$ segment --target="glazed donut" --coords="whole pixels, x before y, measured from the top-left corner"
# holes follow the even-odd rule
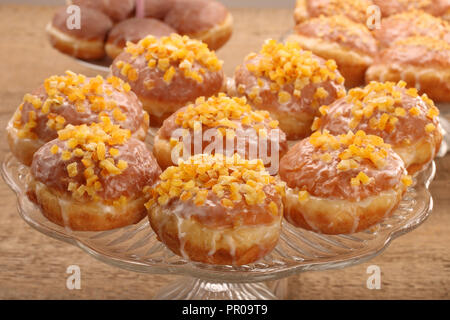
[[[149,118],[147,113],[143,111],[141,103],[130,89],[129,85],[114,76],[105,80],[100,76],[90,78],[68,71],[65,76],[52,76],[46,79],[42,85],[31,93],[24,96],[23,103],[19,106],[7,127],[8,140],[11,151],[21,162],[27,165],[31,164],[33,154],[45,143],[57,137],[57,131],[69,124],[77,125],[98,122],[101,116],[108,115],[117,124],[124,128],[129,129],[136,138],[144,140],[149,126]]]
[[[402,160],[379,136],[367,135],[362,131],[358,131],[355,135],[351,132],[338,136],[331,135],[326,131],[322,132],[318,131],[294,145],[280,161],[280,178],[287,184],[284,202],[284,216],[286,220],[295,226],[325,234],[347,234],[362,231],[377,223],[392,212],[398,205],[408,185],[412,183],[411,177],[406,175],[406,171]]]
[[[129,82],[132,89],[141,101],[145,110],[152,116],[152,123],[160,125],[165,118],[180,108],[193,101],[200,96],[208,97],[217,93],[221,90],[224,80],[224,75],[222,69],[222,63],[215,54],[208,49],[206,44],[188,37],[174,34],[168,37],[156,38],[150,35],[141,40],[138,44],[128,43],[126,49],[116,58],[111,66],[112,74]]]
[[[381,28],[373,31],[374,36],[378,41],[380,48],[384,48],[388,47],[398,40],[407,38],[413,36],[426,36],[438,39],[442,39],[450,43],[450,26],[446,21],[419,10],[413,10],[393,15],[381,20]]]
[[[160,240],[174,253],[190,260],[204,263],[226,265],[241,265],[251,263],[261,258],[274,248],[280,235],[283,212],[282,198],[281,194],[284,190],[284,186],[266,171],[261,160],[254,161],[244,160],[237,155],[226,157],[220,154],[212,155],[199,154],[180,162],[179,166],[170,167],[161,174],[159,183],[150,189],[151,199],[146,205],[148,209],[150,224]]]
[[[323,116],[314,122],[319,130],[326,130],[335,135],[341,134],[350,131],[362,130],[369,134],[376,135],[382,137],[404,161],[409,173],[414,173],[425,167],[435,156],[439,150],[442,139],[442,135],[438,117],[439,111],[431,100],[425,95],[419,96],[415,88],[405,89],[406,82],[401,81],[396,84],[392,82],[380,83],[372,82],[364,88],[357,88],[350,90],[347,97],[338,100],[329,106],[321,109]]]
[[[450,44],[443,40],[420,36],[416,36],[398,40],[391,46],[381,51],[375,59],[373,65],[369,67],[366,73],[366,82],[374,81],[395,81],[403,80],[411,87],[416,87],[420,93],[426,93],[434,102],[448,102],[450,99]]]
[[[294,19],[298,24],[313,17],[339,15],[344,15],[356,22],[365,24],[367,19],[366,14],[367,8],[373,4],[371,0],[297,0],[294,15]]]
[[[270,174],[276,174],[278,170],[279,159],[287,150],[287,143],[285,134],[278,127],[278,121],[271,119],[267,111],[253,111],[244,98],[229,98],[223,93],[206,99],[202,97],[196,99],[195,103],[180,109],[165,120],[155,137],[153,152],[161,168],[164,169],[175,164],[180,157],[186,160],[190,156],[197,153],[214,154],[214,153],[229,154],[237,153],[242,157],[248,159],[262,159]],[[199,135],[201,140],[197,142],[201,147],[196,147],[196,135]]]
[[[450,17],[450,1],[446,0],[372,0],[374,4],[380,7],[380,10],[383,17],[386,17],[413,9],[418,9],[427,12],[432,15],[448,20]]]
[[[51,22],[47,25],[46,30],[53,47],[66,54],[82,59],[102,59],[105,55],[104,44],[108,31],[112,28],[113,24],[111,20],[108,16],[97,10],[86,7],[81,7],[80,24],[80,28],[68,29],[67,22],[70,15],[67,11],[66,6],[56,12]]]
[[[135,7],[135,0],[70,0],[67,2],[83,7],[88,7],[102,12],[106,15],[110,17],[116,23],[126,19],[131,16]]]
[[[198,39],[207,44],[210,50],[216,50],[223,46],[231,37],[233,20],[232,16],[225,7],[217,1],[211,0],[175,0],[175,3],[165,17],[164,22],[171,26],[180,34],[186,35],[191,38]]]
[[[317,115],[319,107],[324,104],[328,104],[345,95],[344,79],[338,71],[334,60],[324,60],[309,51],[302,50],[298,43],[290,42],[284,44],[278,43],[274,40],[267,40],[258,54],[252,53],[245,58],[244,63],[236,69],[234,78],[237,94],[246,96],[250,104],[256,109],[263,109],[269,111],[272,118],[279,121],[279,126],[286,134],[288,139],[296,139],[308,136],[311,132],[310,128],[315,115]]]
[[[136,43],[150,34],[156,37],[168,36],[176,31],[166,24],[158,20],[149,18],[145,19],[136,18],[132,18],[122,21],[114,26],[108,35],[105,48],[107,55],[113,59],[117,57],[124,49],[128,41]]]
[[[366,70],[373,62],[373,58],[377,52],[377,43],[366,26],[360,23],[357,23],[344,16],[322,16],[307,20],[299,24],[294,29],[294,33],[286,40],[297,42],[304,48],[325,59],[333,59],[336,61],[338,68],[345,80],[345,84],[347,88],[359,86],[364,84],[364,78]]]
[[[147,17],[163,20],[169,11],[173,6],[176,0],[145,0],[143,1],[144,5],[144,16]]]
[[[149,200],[148,193],[143,192],[144,187],[155,183],[161,171],[152,155],[142,141],[130,137],[130,131],[113,124],[107,116],[103,116],[100,123],[77,126],[70,125],[58,132],[58,138],[47,143],[38,150],[33,157],[27,189],[28,197],[41,207],[43,215],[54,223],[72,230],[83,231],[97,231],[113,229],[136,223],[146,216],[145,203]]]

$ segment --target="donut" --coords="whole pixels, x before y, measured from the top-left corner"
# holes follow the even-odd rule
[[[163,120],[180,108],[195,100],[199,96],[208,97],[217,93],[221,90],[224,80],[224,76],[222,68],[222,63],[213,52],[208,49],[206,44],[188,37],[172,34],[168,37],[162,37],[158,39],[153,36],[148,36],[136,44],[128,43],[126,48],[113,62],[111,69],[112,74],[130,83],[131,88],[141,101],[145,110],[152,116],[152,120],[155,125],[161,125]]]
[[[424,12],[420,10],[410,10],[410,11],[397,14],[388,17],[381,20],[381,28],[373,30],[373,35],[378,41],[380,48],[386,48],[393,44],[395,41],[413,36],[426,36],[438,39],[442,39],[450,43],[450,27],[448,22]]]
[[[143,142],[131,137],[130,131],[113,124],[109,117],[103,116],[100,123],[94,123],[89,126],[85,124],[78,126],[69,125],[58,132],[58,137],[42,146],[34,155],[27,185],[27,196],[40,207],[43,215],[54,223],[71,230],[82,231],[97,231],[113,229],[137,223],[147,215],[145,204],[149,199],[148,193],[144,193],[144,188],[156,182],[161,172],[156,161]]]
[[[150,34],[156,37],[168,36],[176,31],[166,24],[158,20],[149,18],[144,19],[138,18],[130,18],[119,23],[114,26],[108,35],[105,48],[107,55],[113,59],[119,55],[125,47],[128,41],[136,43]]]
[[[365,24],[367,19],[366,13],[369,6],[373,5],[373,2],[369,0],[297,0],[294,15],[294,19],[297,24],[314,17],[338,15],[344,15],[356,22]]]
[[[180,34],[186,35],[191,38],[198,39],[206,43],[210,50],[216,50],[223,46],[231,37],[232,31],[233,18],[224,5],[217,1],[211,0],[175,0],[174,4],[165,17],[164,22],[171,26]]]
[[[427,12],[432,15],[443,18],[447,20],[450,18],[450,1],[446,0],[372,0],[375,5],[379,6],[382,16],[386,17],[403,12],[413,9],[418,9]]]
[[[373,63],[373,59],[378,50],[377,43],[371,33],[365,25],[357,23],[342,15],[338,16],[321,16],[317,18],[312,18],[297,25],[294,29],[294,33],[288,37],[287,41],[296,41],[304,48],[325,59],[333,59],[336,61],[338,68],[345,80],[346,87],[350,88],[363,85],[365,73],[368,67]]]
[[[421,36],[414,36],[404,39],[397,40],[390,47],[381,51],[374,60],[374,64],[367,69],[366,74],[366,82],[375,81],[392,81],[396,82],[403,80],[411,87],[417,88],[421,94],[425,93],[435,102],[448,102],[450,99],[450,44],[444,40]]]
[[[115,23],[119,22],[126,19],[131,16],[135,7],[135,0],[69,0],[70,3],[83,7],[88,7],[100,11],[111,18]]]
[[[408,176],[402,160],[379,136],[367,135],[362,131],[354,133],[350,131],[346,134],[335,136],[324,130],[315,132],[309,137],[295,144],[281,160],[279,174],[282,181],[286,183],[286,195],[284,199],[284,216],[288,222],[295,226],[323,234],[349,234],[364,230],[372,226],[391,214],[398,205],[407,187],[412,183],[412,178]]]
[[[100,76],[90,78],[68,71],[62,76],[52,76],[46,79],[43,84],[36,89],[30,94],[25,94],[23,101],[15,112],[7,127],[8,142],[12,153],[25,165],[31,164],[33,154],[45,143],[58,137],[57,132],[69,124],[77,125],[98,122],[101,116],[108,115],[117,124],[124,128],[129,129],[136,138],[144,140],[149,126],[149,118],[147,113],[143,111],[141,103],[130,89],[130,85],[115,77],[110,77],[105,80]]]
[[[80,24],[80,28],[69,29],[67,23],[70,15],[67,11],[66,6],[57,11],[53,17],[52,21],[47,25],[46,30],[52,46],[59,51],[74,57],[81,59],[91,60],[104,58],[105,54],[104,43],[108,32],[113,26],[111,19],[100,11],[86,7],[81,7]]]
[[[176,0],[144,0],[143,2],[144,6],[143,11],[145,17],[148,17],[163,20],[169,11],[173,6]]]
[[[267,40],[259,53],[251,53],[245,59],[243,64],[237,67],[234,78],[237,94],[246,97],[253,108],[266,110],[270,112],[271,117],[279,122],[279,126],[286,134],[288,139],[298,139],[308,136],[311,132],[311,124],[321,105],[328,104],[345,95],[344,79],[339,72],[334,60],[325,60],[315,55],[311,51],[302,50],[298,43],[290,42],[284,44],[278,43],[274,40]]]
[[[164,169],[175,164],[180,157],[186,160],[190,156],[197,153],[205,153],[210,154],[219,153],[228,155],[237,153],[242,157],[248,159],[262,159],[271,174],[277,174],[280,157],[287,151],[287,143],[285,134],[278,127],[278,121],[271,119],[267,111],[253,111],[244,98],[231,98],[222,93],[207,99],[201,97],[196,99],[195,103],[180,109],[165,120],[155,136],[153,152],[161,168]],[[198,134],[200,141],[195,139]]]
[[[349,91],[347,97],[338,100],[328,106],[322,107],[323,116],[317,119],[314,124],[318,130],[326,130],[335,135],[346,133],[349,130],[355,131],[362,130],[368,134],[380,136],[387,143],[391,145],[393,150],[403,159],[408,172],[412,174],[424,168],[435,156],[439,150],[442,139],[442,135],[438,117],[439,111],[434,104],[426,95],[419,96],[415,88],[406,89],[404,80],[398,83],[388,82],[384,83],[372,82],[363,88],[356,88]]]
[[[240,265],[252,263],[269,253],[275,246],[279,238],[283,213],[282,194],[284,186],[266,171],[261,160],[251,161],[242,159],[236,154],[230,157],[225,157],[221,154],[209,155],[198,154],[179,164],[168,168],[161,174],[160,180],[153,188],[149,188],[150,199],[146,205],[151,226],[160,240],[174,253],[192,261],[223,265]]]

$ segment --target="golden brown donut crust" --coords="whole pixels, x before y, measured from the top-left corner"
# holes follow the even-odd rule
[[[373,65],[369,67],[366,73],[366,82],[375,81],[395,81],[404,80],[411,87],[416,87],[420,93],[426,93],[430,98],[436,102],[444,102],[449,100],[450,94],[450,72],[448,71],[450,67],[450,46],[446,41],[427,37],[421,37],[417,36],[396,41],[392,46],[381,51],[375,60]]]
[[[149,213],[150,224],[160,240],[173,252],[178,255],[190,260],[204,263],[222,265],[244,265],[257,261],[273,250],[277,243],[281,230],[281,215],[277,221],[270,224],[264,224],[260,226],[241,226],[236,228],[222,229],[220,232],[216,229],[206,227],[193,220],[180,219],[170,211],[158,207],[153,209]]]
[[[400,188],[396,190],[385,191],[377,195],[371,196],[359,202],[355,202],[344,200],[329,199],[317,197],[310,197],[306,200],[302,201],[298,201],[298,190],[287,189],[285,203],[285,219],[294,226],[324,234],[349,234],[365,230],[379,222],[393,213],[402,199],[405,189]]]
[[[366,23],[366,14],[367,8],[373,4],[373,2],[368,0],[297,0],[294,15],[295,23],[300,23],[308,19],[313,17],[338,15],[345,15],[353,21],[361,23]]]
[[[28,185],[27,196],[40,207],[43,215],[52,222],[63,227],[76,231],[103,231],[123,227],[137,223],[143,219],[147,214],[144,205],[148,199],[144,196],[128,201],[126,205],[121,207],[90,201],[86,202],[73,201],[73,199],[65,194],[53,189],[47,187],[41,183],[31,179]]]

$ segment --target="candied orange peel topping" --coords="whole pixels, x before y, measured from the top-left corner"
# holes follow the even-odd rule
[[[269,112],[261,110],[253,110],[247,103],[245,98],[229,97],[220,92],[217,96],[213,96],[207,99],[200,97],[196,99],[195,103],[190,105],[184,110],[177,113],[175,123],[185,128],[195,129],[196,121],[208,127],[218,127],[219,129],[230,129],[234,130],[238,127],[237,123],[255,128],[256,132],[264,128],[263,123],[266,122],[270,128],[274,129],[278,127],[278,121],[270,119]]]
[[[384,167],[390,145],[385,143],[381,137],[373,135],[367,135],[364,131],[360,130],[355,133],[349,131],[348,133],[337,136],[331,135],[326,129],[323,132],[317,131],[310,136],[309,141],[313,146],[324,151],[338,151],[339,160],[336,166],[339,171],[345,171],[359,168],[361,162],[365,159],[369,161],[375,167],[380,169]],[[350,182],[352,186],[366,185],[373,180],[361,171],[356,177],[352,178]],[[332,161],[332,156],[327,152],[318,158],[328,163]]]
[[[179,165],[167,168],[160,176],[160,183],[148,191],[153,195],[145,207],[150,208],[153,204],[166,205],[172,199],[180,199],[185,202],[189,200],[198,206],[204,205],[208,197],[217,197],[224,208],[233,208],[235,204],[242,201],[249,205],[260,205],[267,204],[273,214],[278,214],[278,207],[267,200],[267,196],[263,189],[267,185],[273,185],[279,193],[284,191],[284,184],[279,182],[266,171],[261,160],[246,160],[235,154],[231,157],[227,157],[220,154],[211,155],[199,154],[191,157],[185,161],[181,161]]]
[[[69,177],[83,177],[84,183],[70,182],[68,189],[75,198],[80,198],[87,194],[93,199],[98,199],[96,192],[102,190],[103,187],[99,180],[99,175],[105,176],[121,174],[128,166],[128,162],[116,158],[120,155],[118,150],[112,146],[122,145],[130,138],[131,134],[130,130],[122,129],[117,125],[113,125],[109,117],[103,116],[100,123],[94,123],[89,126],[84,124],[79,126],[68,125],[63,129],[58,132],[58,139],[65,142],[65,149],[61,148],[55,143],[49,151],[53,154],[60,154],[62,160],[68,162],[67,171]]]
[[[158,38],[150,35],[141,40],[136,44],[128,42],[126,46],[125,51],[131,54],[132,58],[134,59],[141,55],[145,56],[148,68],[152,69],[157,68],[164,73],[163,80],[168,84],[170,84],[178,69],[186,78],[189,78],[199,83],[203,83],[203,75],[207,70],[216,72],[222,69],[222,62],[217,57],[214,51],[209,50],[206,44],[198,40],[192,39],[187,36],[181,36],[174,33],[169,36]],[[123,61],[118,61],[115,66],[120,69],[121,74],[127,77],[131,81],[136,81],[139,76],[136,70],[130,64]],[[193,65],[197,63],[201,66],[198,68]]]
[[[402,107],[402,98],[405,94],[415,98],[422,99],[425,103],[428,109],[426,116],[432,121],[439,115],[439,111],[430,98],[425,94],[419,96],[417,89],[413,88],[405,89],[406,84],[403,80],[397,83],[391,82],[380,83],[372,80],[365,88],[354,88],[349,91],[346,98],[347,102],[352,103],[352,107],[351,111],[352,117],[349,126],[351,130],[356,129],[360,122],[364,119],[368,119],[369,128],[378,130],[390,132],[394,130],[400,118],[405,117],[409,114],[413,116],[420,116],[422,112],[419,108],[413,107],[408,110]]]
[[[67,125],[65,117],[52,112],[66,102],[76,105],[76,111],[81,113],[86,112],[86,104],[93,111],[99,113],[108,110],[114,110],[114,118],[118,121],[123,121],[127,119],[118,107],[115,101],[104,98],[111,95],[112,91],[103,85],[108,84],[116,90],[123,92],[129,92],[130,88],[128,84],[116,77],[110,77],[105,79],[100,76],[88,79],[83,75],[74,73],[70,71],[66,71],[66,75],[60,76],[54,75],[44,80],[44,88],[47,96],[44,102],[40,97],[30,94],[24,94],[23,103],[30,103],[36,109],[28,113],[28,123],[22,123],[22,117],[19,112],[16,112],[13,124],[15,128],[19,129],[18,135],[22,138],[28,138],[37,139],[37,135],[32,131],[37,125],[37,112],[46,115],[47,119],[46,125],[53,130],[57,131],[62,129]],[[23,104],[18,109],[22,111]]]
[[[278,92],[278,99],[281,104],[287,103],[292,100],[292,95],[300,98],[302,89],[311,83],[318,84],[330,80],[341,84],[345,81],[342,76],[338,76],[336,62],[333,60],[328,60],[323,64],[309,51],[303,50],[298,43],[292,42],[288,42],[285,44],[279,43],[274,40],[267,40],[264,44],[259,54],[260,58],[257,63],[250,63],[246,64],[246,68],[258,78],[258,82],[263,77],[271,80],[270,86],[271,92]],[[314,96],[314,100],[328,96],[328,92],[320,86]],[[256,100],[259,96],[259,87],[254,87],[248,95],[251,100]],[[292,93],[280,89],[287,84],[293,84],[294,89]],[[245,57],[247,61],[255,58],[258,54],[252,53]],[[243,89],[238,87],[238,91]]]

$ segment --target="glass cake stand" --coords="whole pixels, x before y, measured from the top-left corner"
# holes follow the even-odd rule
[[[18,213],[29,225],[48,236],[76,245],[94,257],[108,264],[132,271],[144,273],[175,274],[185,276],[182,280],[176,281],[158,293],[155,299],[277,299],[286,289],[286,282],[274,281],[309,270],[323,270],[341,268],[364,262],[381,253],[393,239],[410,231],[422,223],[432,210],[433,202],[428,187],[435,174],[435,166],[434,162],[414,177],[414,183],[408,190],[398,208],[391,216],[375,226],[365,231],[349,235],[325,235],[304,230],[283,222],[281,237],[275,249],[262,259],[249,265],[237,266],[226,265],[222,266],[192,262],[175,255],[159,241],[149,225],[148,219],[144,219],[138,224],[103,232],[80,232],[67,229],[52,223],[42,215],[39,208],[27,199],[26,192],[26,177],[29,172],[28,167],[22,165],[8,152],[3,159],[1,170],[3,178],[9,187],[17,194]],[[273,281],[268,286],[263,281]]]

